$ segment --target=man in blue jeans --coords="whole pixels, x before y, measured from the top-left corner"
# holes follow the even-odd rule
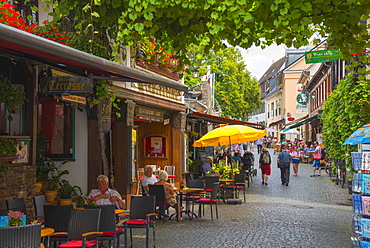
[[[290,154],[290,152],[289,154],[285,148],[283,151],[279,153],[277,160],[278,168],[280,168],[281,174],[281,179],[282,185],[288,186],[289,185],[290,173],[290,163],[292,162],[292,158]]]

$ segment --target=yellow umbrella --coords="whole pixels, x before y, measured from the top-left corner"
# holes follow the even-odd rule
[[[213,130],[204,135],[203,137],[193,143],[194,148],[195,147],[218,146],[236,144],[245,142],[254,141],[265,136],[267,133],[266,129],[262,130],[258,130],[247,126],[241,125],[230,125],[228,126],[220,127]]]

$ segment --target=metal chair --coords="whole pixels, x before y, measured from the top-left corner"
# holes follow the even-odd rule
[[[235,191],[243,191],[244,201],[245,203],[246,199],[245,192],[246,192],[246,188],[245,175],[243,174],[236,174],[234,180],[233,185],[227,186],[226,185],[226,190],[233,190],[234,192],[233,196],[234,195],[235,197]]]
[[[18,211],[22,212],[22,213],[26,214],[26,208],[25,199],[23,198],[18,198],[16,199],[10,199],[6,200],[7,209]]]
[[[130,229],[130,237],[131,247],[133,246],[132,237],[132,228],[146,228],[146,247],[150,246],[149,245],[149,229],[153,227],[153,234],[154,248],[155,246],[155,216],[157,215],[155,212],[155,206],[156,196],[132,196],[131,199],[129,219],[125,223],[125,230]],[[126,231],[124,235],[127,235]]]
[[[69,242],[57,246],[61,248],[76,247],[97,247],[98,243],[97,240],[98,236],[104,233],[99,231],[99,223],[100,219],[101,209],[72,209],[70,214],[68,227],[68,231],[67,233]],[[54,233],[57,235],[60,233]]]
[[[175,183],[174,182],[174,178],[176,178],[175,171],[175,166],[165,166],[164,169],[164,171],[166,171],[168,175],[168,179],[169,179],[171,184]]]
[[[45,227],[49,227],[54,229],[56,233],[57,232],[67,232],[68,228],[70,213],[74,206],[70,205],[61,206],[51,205],[44,205],[44,223]],[[64,242],[68,240],[67,234],[60,234],[56,235],[51,235],[50,238],[50,242],[54,242],[54,246],[58,243]]]
[[[165,190],[163,185],[148,185],[149,189],[149,192],[151,196],[155,196],[156,198],[155,205],[159,207],[160,211],[161,216],[162,214],[162,220],[164,224],[165,214],[165,210],[169,208],[170,206],[170,205],[166,200],[165,194]]]
[[[34,196],[34,202],[36,217],[39,221],[43,219],[44,217],[44,207],[42,206],[46,205],[46,200],[44,195]]]
[[[124,234],[124,229],[119,227],[123,224],[125,220],[116,224],[116,222],[115,205],[111,204],[112,205],[85,205],[84,208],[87,209],[101,209],[100,221],[99,226],[99,231],[104,233],[100,235],[99,234],[98,240],[103,241],[107,240],[108,242],[109,240],[109,247],[111,247],[111,241],[113,241],[113,247],[119,247],[120,241],[119,243],[119,239],[120,235]],[[127,241],[125,238],[125,247],[127,247]]]
[[[204,214],[204,205],[208,205],[210,206],[211,216],[212,221],[213,219],[213,206],[215,206],[216,210],[216,217],[218,220],[218,207],[217,194],[219,187],[219,182],[214,182],[213,185],[212,191],[207,193],[206,197],[201,198],[198,200],[193,201],[192,210],[193,212],[194,208],[194,203],[200,204],[199,205],[199,213],[198,215],[200,219],[202,215],[202,207],[203,209],[203,216]]]
[[[10,227],[6,227],[0,228],[0,247],[12,247],[23,248],[36,247],[40,247],[40,241],[41,223],[36,224],[28,225]]]

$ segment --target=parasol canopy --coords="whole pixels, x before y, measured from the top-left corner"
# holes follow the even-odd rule
[[[351,134],[349,138],[341,145],[343,145],[347,144],[354,145],[365,143],[370,143],[370,124],[368,124],[361,127]]]
[[[272,132],[270,133],[279,132],[281,131],[271,128],[266,128],[267,130],[267,132]]]
[[[202,137],[198,140],[193,143],[194,148],[195,147],[218,146],[236,144],[245,142],[254,141],[265,136],[267,133],[266,129],[262,130],[258,130],[247,126],[241,125],[227,125],[229,126],[220,127],[213,130],[209,132]]]
[[[286,129],[288,130],[284,130],[281,132],[279,133],[286,134],[298,134],[299,136],[300,132],[296,129]]]

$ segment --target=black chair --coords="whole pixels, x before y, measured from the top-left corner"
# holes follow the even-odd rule
[[[97,239],[99,234],[100,235],[104,233],[98,231],[99,229],[99,225],[101,209],[72,209],[70,213],[68,229],[68,242],[57,246],[61,248],[76,247],[97,247],[98,243]],[[60,233],[56,233],[57,236]]]
[[[185,213],[189,216],[190,220],[192,220],[192,217],[193,215],[197,217],[194,213],[189,210],[189,205],[190,201],[192,203],[194,202],[192,201],[199,200],[201,197],[199,193],[188,193],[183,197],[182,201],[185,201],[186,205]],[[204,189],[204,180],[188,180],[187,185],[188,188],[197,188]]]
[[[44,217],[44,205],[46,205],[46,200],[44,195],[34,196],[34,203],[36,216],[37,220],[42,220]]]
[[[0,216],[5,216],[12,210],[6,209],[1,209],[0,212]]]
[[[120,235],[124,234],[124,229],[122,228],[117,228],[123,224],[123,222],[121,222],[116,225],[116,220],[115,207],[112,203],[111,205],[85,205],[84,208],[87,209],[101,209],[101,211],[99,229],[100,232],[103,232],[103,234],[99,235],[98,240],[105,241],[105,240],[109,241],[109,247],[111,247],[111,241],[113,241],[113,247],[119,247],[120,241],[119,243],[119,239]],[[127,246],[127,240],[125,239],[124,243],[126,248]]]
[[[217,176],[206,176],[205,179],[205,186],[204,188],[206,192],[211,192],[213,188],[214,184],[215,183],[219,182],[219,177]]]
[[[0,228],[0,247],[12,247],[23,248],[36,247],[40,247],[40,241],[41,223],[36,224],[28,225],[10,227],[6,227]]]
[[[70,213],[74,206],[70,205],[61,206],[51,205],[44,205],[43,210],[44,208],[44,223],[45,227],[49,227],[54,229],[55,232],[67,232],[68,228]],[[56,235],[54,234],[50,236],[50,241],[54,243],[54,247],[57,243],[66,242],[68,239],[67,234],[60,234]]]
[[[236,174],[234,180],[233,185],[226,186],[226,190],[233,190],[234,192],[237,191],[243,191],[244,201],[245,203],[246,199],[245,192],[246,192],[246,188],[245,175],[243,174]],[[234,194],[233,194],[234,196],[236,195]]]
[[[169,208],[170,206],[170,205],[166,200],[165,194],[165,190],[163,185],[148,185],[149,189],[149,192],[151,196],[156,196],[156,200],[155,204],[158,208],[159,206],[159,211],[162,216],[162,220],[164,224],[165,214],[165,210]]]
[[[24,198],[18,198],[16,199],[10,199],[6,200],[7,209],[13,210],[15,211],[19,211],[25,214],[26,214],[26,206]]]
[[[146,248],[149,244],[149,229],[153,227],[153,234],[154,248],[155,246],[155,216],[157,215],[155,212],[155,206],[156,196],[132,196],[131,199],[129,219],[125,223],[125,230],[130,229],[130,237],[131,247],[133,246],[132,237],[132,228],[146,228]],[[127,232],[124,233],[127,235]]]
[[[200,204],[199,205],[199,218],[201,218],[202,214],[202,207],[203,209],[203,216],[204,214],[204,205],[208,205],[210,206],[211,216],[212,221],[213,219],[213,206],[215,206],[216,210],[216,216],[218,220],[218,207],[217,194],[219,187],[219,182],[215,182],[213,185],[213,187],[211,192],[206,192],[205,197],[203,197],[198,200],[193,201],[192,210],[193,212],[194,208],[194,203]]]

